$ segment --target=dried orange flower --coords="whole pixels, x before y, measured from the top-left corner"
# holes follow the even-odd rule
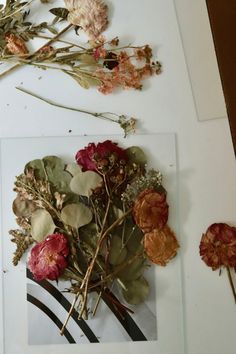
[[[150,260],[154,263],[162,266],[166,266],[166,265],[171,259],[175,257],[177,253],[177,249],[179,248],[179,244],[172,230],[166,225],[163,229],[159,230],[155,229],[151,232],[144,235],[144,247],[147,255]]]
[[[159,192],[154,189],[146,189],[141,193],[136,201],[135,201],[133,209],[133,216],[136,223],[142,230],[145,233],[149,232],[155,229],[160,229],[164,227],[167,222],[168,218],[168,205],[166,201],[166,194],[163,192]]]
[[[200,245],[200,254],[203,261],[214,270],[218,269],[222,266],[231,267],[236,267],[236,228],[228,225],[224,223],[215,223],[210,226],[202,237]]]
[[[9,34],[7,34],[5,38],[7,42],[6,49],[12,54],[20,56],[27,54],[29,52],[25,44],[25,41],[19,37],[11,33]]]
[[[91,39],[95,39],[107,28],[108,22],[108,8],[106,4],[101,0],[64,0],[66,7],[69,12],[67,19],[71,24],[82,27],[83,29],[88,35]]]

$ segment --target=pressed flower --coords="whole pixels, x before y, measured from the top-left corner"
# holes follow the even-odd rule
[[[157,190],[153,189],[146,189],[140,194],[134,204],[133,209],[133,216],[136,223],[142,230],[145,233],[149,232],[155,229],[162,229],[167,222],[168,218],[168,205],[166,201],[166,193],[162,192],[158,192]]]
[[[108,8],[106,4],[101,0],[64,0],[67,9],[68,9],[69,13],[67,18],[70,23],[74,25],[82,27],[83,29],[91,39],[95,39],[107,28],[108,24]]]
[[[7,34],[5,38],[7,42],[6,48],[10,53],[15,55],[20,56],[27,54],[28,54],[28,50],[27,48],[24,40],[12,33],[8,34]]]
[[[203,261],[214,270],[218,269],[222,266],[229,267],[236,267],[236,228],[228,225],[224,223],[215,223],[210,226],[202,237],[200,245],[200,254]]]
[[[68,242],[66,238],[63,234],[52,234],[47,237],[44,241],[37,244],[32,248],[28,264],[30,270],[33,274],[35,280],[39,281],[45,279],[53,280],[57,280],[63,271],[67,266],[67,258],[69,251]]]
[[[169,261],[176,256],[179,245],[174,233],[167,225],[160,230],[155,229],[149,233],[146,233],[144,237],[144,248],[149,259],[154,263],[162,266],[166,266]]]
[[[104,141],[104,142],[96,144],[92,143],[88,144],[88,146],[83,149],[79,150],[76,155],[76,160],[78,164],[82,167],[84,171],[91,170],[96,171],[101,163],[105,164],[105,163],[109,164],[109,158],[113,157],[113,159],[123,160],[127,160],[126,152],[115,143],[109,140]]]

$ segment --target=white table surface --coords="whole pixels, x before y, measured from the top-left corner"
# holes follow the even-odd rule
[[[103,111],[113,111],[119,113],[126,113],[140,118],[139,132],[176,132],[177,138],[180,206],[179,210],[184,282],[184,306],[186,349],[186,354],[235,354],[236,340],[235,332],[236,324],[235,306],[225,272],[219,279],[217,272],[213,272],[203,264],[199,257],[198,248],[201,235],[211,223],[220,221],[236,224],[235,215],[236,185],[236,167],[228,120],[220,119],[203,122],[198,122],[174,7],[172,0],[126,0],[124,1],[109,1],[112,9],[112,24],[107,32],[107,36],[112,37],[119,34],[122,42],[149,43],[158,51],[158,58],[163,64],[163,73],[158,77],[153,78],[146,83],[143,92],[128,91],[107,96],[103,96],[94,90],[84,91],[68,78],[54,72],[43,72],[33,68],[23,68],[1,81],[0,110],[0,136],[48,136],[78,134],[115,134],[121,131],[114,125],[78,114],[56,109],[18,92],[13,88],[23,82],[24,87],[66,104]]]

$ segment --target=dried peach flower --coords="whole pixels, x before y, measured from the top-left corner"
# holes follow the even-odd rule
[[[172,230],[166,225],[162,230],[155,229],[149,233],[145,234],[144,239],[144,247],[147,255],[150,260],[154,263],[162,266],[166,266],[166,265],[171,259],[175,257],[177,253],[177,249],[179,248],[179,244]]]
[[[224,223],[215,223],[210,226],[202,237],[200,245],[200,255],[203,261],[214,270],[218,269],[222,266],[229,267],[236,267],[236,228],[228,225]]]
[[[135,201],[133,209],[133,216],[136,223],[142,230],[145,233],[149,232],[155,229],[160,229],[164,227],[167,222],[168,218],[168,205],[166,201],[166,194],[163,192],[159,192],[154,189],[146,189],[141,193],[136,201]]]
[[[82,27],[83,29],[91,39],[95,39],[107,28],[108,22],[108,8],[106,4],[101,0],[64,0],[65,5],[69,12],[67,19],[71,24]]]
[[[25,44],[25,41],[19,37],[14,34],[10,33],[11,34],[7,34],[5,38],[7,42],[6,48],[10,53],[15,55],[20,56],[27,54],[28,54],[28,50]]]

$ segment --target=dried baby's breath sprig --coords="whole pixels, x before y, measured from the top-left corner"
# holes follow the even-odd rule
[[[120,115],[110,112],[104,112],[98,113],[85,110],[78,108],[67,106],[60,104],[38,95],[22,87],[16,87],[16,89],[22,92],[38,99],[45,102],[46,103],[56,107],[77,112],[82,113],[93,116],[93,117],[109,121],[117,124],[123,129],[125,138],[127,135],[135,133],[135,131],[136,119],[132,117],[130,118],[129,118],[124,115]]]
[[[132,205],[137,198],[137,197],[143,190],[148,189],[159,189],[162,184],[162,174],[158,171],[152,169],[148,171],[147,170],[146,174],[139,177],[135,179],[132,183],[128,185],[125,191],[122,195],[122,200],[125,204]]]

